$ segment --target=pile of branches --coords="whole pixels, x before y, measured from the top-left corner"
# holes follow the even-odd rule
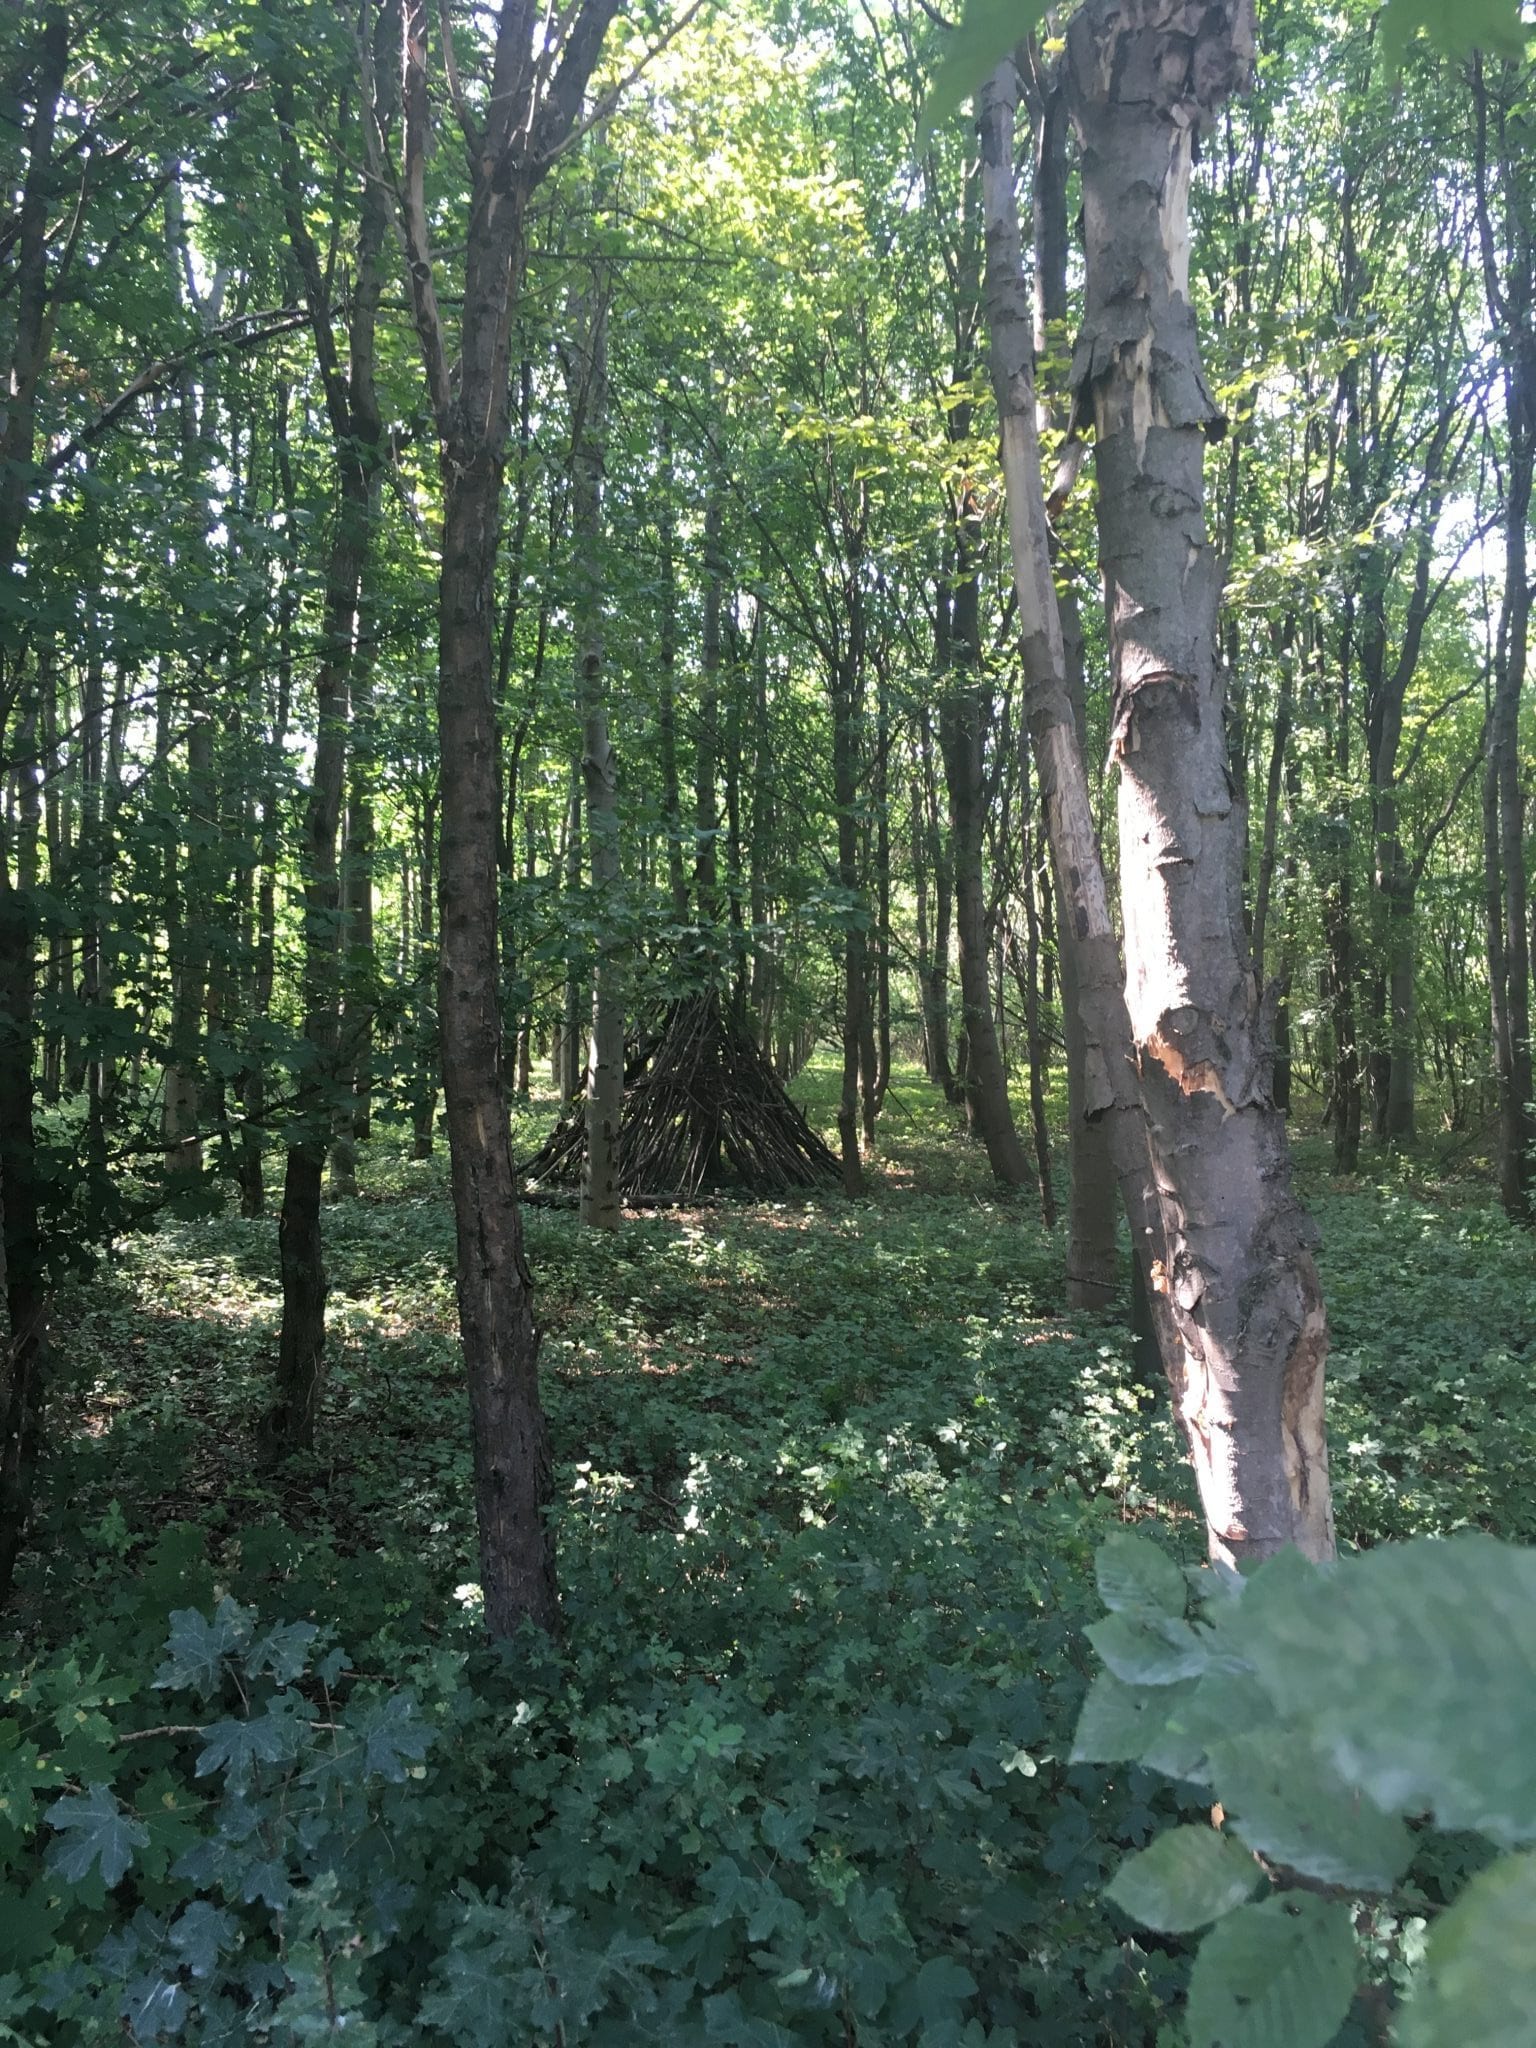
[[[658,1031],[643,1041],[626,1066],[625,1095],[618,1140],[618,1183],[624,1201],[688,1200],[707,1190],[735,1187],[758,1196],[779,1194],[839,1180],[839,1162],[786,1092],[750,1031],[723,1007],[714,991],[706,991],[674,1002]],[[584,1104],[573,1100],[538,1155],[523,1168],[524,1179],[535,1188],[579,1185],[587,1152]]]

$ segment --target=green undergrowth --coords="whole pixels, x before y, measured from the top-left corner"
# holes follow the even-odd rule
[[[1133,1522],[1193,1559],[1197,1524],[1162,1402],[1136,1383],[1120,1324],[1062,1313],[1056,1241],[1023,1197],[1000,1198],[942,1101],[903,1074],[868,1197],[647,1213],[602,1239],[564,1210],[528,1213],[556,1467],[564,1641],[494,1654],[481,1645],[444,1167],[374,1147],[364,1197],[327,1215],[333,1358],[319,1452],[275,1481],[249,1453],[276,1342],[275,1225],[223,1216],[137,1238],[66,1309],[56,1456],[22,1598],[0,1746],[0,2041],[371,2042],[1025,2043],[1167,2048],[1188,1945],[1140,1933],[1100,1896],[1109,1871],[1179,1815],[1177,1786],[1066,1759],[1090,1672],[1094,1550],[1109,1530]],[[1517,1346],[1536,1309],[1530,1251],[1471,1202],[1450,1211],[1400,1186],[1320,1200],[1338,1358],[1335,1445],[1341,1530],[1354,1543],[1468,1522],[1524,1536],[1530,1366]],[[828,1075],[810,1075],[812,1115],[827,1111]]]

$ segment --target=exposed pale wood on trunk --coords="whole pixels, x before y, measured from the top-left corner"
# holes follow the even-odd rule
[[[1222,565],[1204,530],[1204,448],[1225,425],[1204,381],[1189,287],[1188,197],[1196,137],[1225,97],[1246,86],[1253,52],[1250,8],[1176,0],[1091,0],[1067,31],[1067,85],[1082,149],[1087,305],[1072,369],[1079,416],[1094,423],[1100,544],[1110,636],[1128,1004],[1165,1243],[1162,1264],[1148,1275],[1166,1315],[1158,1333],[1200,1482],[1214,1556],[1253,1562],[1290,1543],[1319,1558],[1334,1548],[1322,1403],[1328,1331],[1311,1247],[1315,1232],[1292,1192],[1284,1123],[1270,1096],[1272,1041],[1249,957],[1241,897],[1247,821],[1229,770],[1225,730],[1226,682],[1216,652]]]

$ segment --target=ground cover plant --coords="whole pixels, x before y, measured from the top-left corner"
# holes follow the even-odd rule
[[[55,1462],[10,1656],[0,1762],[0,2015],[15,2041],[518,2041],[1171,2043],[1196,1937],[1142,1932],[1104,1893],[1122,1859],[1192,1817],[1190,1785],[1071,1756],[1080,1707],[1096,1670],[1094,1553],[1116,1529],[1153,1530],[1186,1561],[1202,1549],[1193,1495],[1158,1393],[1138,1382],[1124,1319],[1062,1314],[1054,1243],[1023,1204],[999,1197],[936,1091],[908,1073],[871,1195],[639,1214],[615,1238],[581,1230],[572,1211],[533,1213],[557,1469],[562,1643],[488,1650],[477,1626],[473,1528],[452,1320],[451,1223],[438,1166],[378,1149],[364,1198],[336,1213],[331,1250],[337,1344],[326,1452],[270,1475],[248,1456],[275,1319],[272,1225],[227,1214],[137,1237],[69,1302],[68,1441]],[[1336,1466],[1341,1527],[1351,1543],[1465,1525],[1528,1536],[1517,1433],[1530,1370],[1509,1334],[1536,1325],[1530,1252],[1480,1199],[1391,1184],[1323,1194],[1326,1272],[1337,1308]],[[1455,1253],[1439,1289],[1402,1252],[1432,1220]],[[1371,2040],[1364,1998],[1342,2041]]]

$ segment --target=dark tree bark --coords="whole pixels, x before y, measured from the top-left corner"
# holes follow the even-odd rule
[[[575,552],[573,614],[577,643],[576,704],[582,720],[582,781],[585,800],[589,871],[594,896],[608,916],[622,917],[617,765],[611,742],[604,666],[602,528],[608,381],[607,354],[608,284],[599,278],[586,301],[576,306],[578,338],[567,377],[575,424],[572,454],[572,539]],[[624,987],[622,946],[604,938],[594,964],[590,1011],[591,1029],[585,1088],[586,1143],[580,1197],[581,1222],[594,1229],[617,1231],[622,1215],[618,1174],[618,1140],[624,1084]]]
[[[678,603],[676,553],[675,471],[670,417],[663,411],[661,422],[661,459],[659,521],[660,557],[658,713],[658,737],[662,774],[663,819],[666,836],[669,889],[674,917],[679,924],[687,923],[689,896],[683,858],[681,803],[676,734],[676,684],[678,633]]]
[[[503,1062],[497,853],[500,818],[494,689],[495,581],[508,439],[511,323],[527,253],[526,222],[530,197],[573,129],[617,0],[580,0],[547,35],[532,8],[505,0],[488,20],[494,44],[483,114],[468,104],[449,68],[448,87],[465,140],[472,189],[459,331],[450,346],[430,241],[426,181],[430,131],[427,9],[423,0],[404,0],[404,154],[398,186],[412,305],[439,442],[443,492],[437,708],[442,802],[439,957],[439,1018],[457,1236],[458,1305],[469,1392],[485,1615],[492,1635],[508,1636],[525,1620],[553,1630],[558,1615],[553,1553],[544,1518],[551,1487],[548,1438],[537,1378],[538,1335],[521,1231]]]
[[[42,1423],[48,1294],[39,1230],[33,1110],[37,921],[20,846],[14,876],[0,823],[0,1177],[5,1319],[0,1320],[0,1601],[7,1597],[29,1517]],[[25,618],[25,597],[15,577],[34,478],[37,394],[47,366],[57,293],[68,271],[73,238],[55,255],[50,245],[56,127],[69,55],[70,16],[64,6],[50,6],[39,17],[28,85],[25,156],[10,272],[10,349],[0,430],[0,593],[13,620]],[[13,757],[4,728],[20,678],[13,632],[0,665],[0,764]],[[36,748],[17,744],[14,758],[26,758]],[[18,837],[28,828],[18,817]]]
[[[1518,67],[1500,64],[1491,81],[1481,57],[1472,70],[1476,132],[1476,210],[1487,297],[1493,319],[1503,378],[1506,440],[1502,516],[1505,550],[1504,589],[1495,648],[1494,687],[1487,728],[1483,794],[1486,922],[1499,1119],[1498,1165],[1502,1203],[1511,1218],[1530,1220],[1536,1195],[1536,1133],[1530,1011],[1530,937],[1519,746],[1519,715],[1528,657],[1530,602],[1528,531],[1536,458],[1536,189],[1528,162],[1529,86]]]
[[[301,867],[304,895],[304,1033],[308,1058],[296,1091],[296,1136],[287,1151],[278,1243],[283,1305],[274,1399],[263,1428],[266,1450],[277,1459],[312,1448],[323,1383],[327,1287],[322,1243],[322,1200],[326,1155],[336,1122],[336,1096],[344,1080],[340,1041],[342,895],[338,844],[347,765],[348,730],[377,492],[382,422],[375,385],[375,334],[381,286],[380,262],[388,224],[381,194],[366,184],[360,213],[355,282],[348,311],[345,363],[336,345],[330,282],[306,221],[302,173],[294,130],[294,94],[291,80],[282,77],[274,85],[274,103],[281,131],[280,172],[289,242],[303,286],[334,445],[340,493],[327,562],[320,659],[315,678],[317,729],[313,774],[306,799]]]
[[[1006,1187],[1026,1186],[1032,1175],[1015,1127],[992,1008],[984,864],[986,813],[985,739],[990,719],[981,669],[978,563],[974,509],[962,505],[955,522],[956,577],[951,604],[951,691],[940,709],[940,732],[949,801],[950,840],[954,865],[955,923],[966,1042],[966,1103],[969,1128],[984,1145],[994,1177]]]

